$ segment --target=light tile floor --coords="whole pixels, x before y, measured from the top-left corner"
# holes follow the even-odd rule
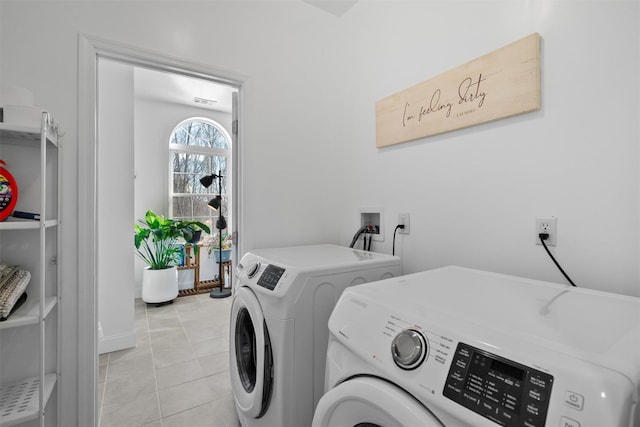
[[[100,427],[198,427],[203,426],[238,427],[239,423],[235,411],[229,377],[228,351],[229,317],[231,298],[213,299],[207,294],[177,298],[173,304],[160,307],[150,306],[137,299],[135,304],[137,344],[135,348],[101,355],[99,359],[99,381],[98,406],[100,413]]]

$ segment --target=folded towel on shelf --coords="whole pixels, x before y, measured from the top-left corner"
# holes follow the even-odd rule
[[[0,265],[0,321],[5,320],[21,305],[23,304],[27,297],[25,291],[31,276],[29,271],[22,269],[18,266],[14,266]]]

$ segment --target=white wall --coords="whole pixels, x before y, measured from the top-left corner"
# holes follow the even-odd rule
[[[638,103],[640,64],[638,2],[552,2],[467,2],[463,3],[375,2],[359,5],[345,16],[338,35],[345,43],[337,57],[350,66],[340,68],[345,84],[340,87],[341,114],[336,113],[334,127],[343,145],[340,151],[344,181],[339,206],[342,242],[356,226],[355,213],[360,206],[384,206],[387,235],[385,243],[374,248],[390,253],[390,237],[399,212],[411,212],[411,234],[398,240],[405,273],[454,264],[566,283],[541,247],[534,244],[534,217],[550,215],[558,216],[558,245],[554,253],[579,286],[640,295],[638,276]],[[379,150],[374,148],[375,133],[373,108],[375,101],[454,67],[534,32],[542,35],[542,111]]]
[[[133,71],[130,66],[101,58],[98,65],[100,78],[98,90],[98,200],[97,209],[98,247],[98,289],[99,319],[103,336],[99,336],[99,354],[105,353],[135,346],[136,339],[134,328],[134,290],[132,280],[134,269],[133,254],[133,213],[134,189],[133,180],[134,162],[133,157],[134,125]]]
[[[65,131],[63,157],[63,283],[62,320],[63,376],[61,380],[64,426],[74,426],[75,365],[78,275],[76,264],[77,148],[85,142],[77,139],[77,38],[79,32],[247,75],[241,136],[243,143],[243,243],[245,248],[321,242],[348,243],[357,226],[356,210],[362,206],[382,206],[385,210],[386,241],[373,249],[390,253],[391,232],[398,212],[411,212],[412,233],[398,242],[406,273],[451,263],[551,280],[562,280],[540,247],[533,244],[533,222],[536,215],[557,215],[559,231],[556,255],[580,285],[638,295],[639,236],[638,223],[638,138],[640,54],[639,5],[634,1],[603,1],[586,2],[518,0],[461,2],[361,0],[341,18],[294,0],[290,1],[142,2],[0,2],[1,76],[6,83],[29,87],[36,95],[36,103],[54,111]],[[374,101],[452,68],[536,31],[542,35],[543,110],[378,151],[374,146]]]
[[[169,158],[168,151],[169,140],[171,133],[178,124],[184,120],[195,117],[204,117],[216,121],[229,132],[231,128],[231,114],[219,111],[186,106],[181,104],[162,102],[135,97],[135,155],[136,187],[135,214],[136,218],[143,219],[148,208],[163,215],[168,215],[167,207]]]

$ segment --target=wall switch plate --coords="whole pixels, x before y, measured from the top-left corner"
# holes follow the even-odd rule
[[[398,215],[398,225],[404,225],[404,229],[398,229],[398,233],[401,234],[410,234],[410,214],[408,213],[401,213],[399,214]]]
[[[557,217],[536,217],[535,237],[536,245],[542,245],[539,236],[540,233],[545,233],[550,236],[544,241],[547,246],[556,246],[557,242]]]

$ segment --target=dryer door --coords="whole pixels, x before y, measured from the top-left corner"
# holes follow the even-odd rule
[[[253,291],[246,287],[241,287],[236,290],[231,310],[230,341],[230,375],[232,388],[237,408],[248,418],[260,418],[267,410],[270,402],[273,380],[273,363],[270,339],[260,304]]]
[[[428,409],[405,391],[394,385],[378,378],[368,377],[358,377],[342,383],[327,392],[320,400],[317,406],[313,420],[312,427],[366,427],[417,426],[428,427],[435,426],[442,427],[443,425]]]

